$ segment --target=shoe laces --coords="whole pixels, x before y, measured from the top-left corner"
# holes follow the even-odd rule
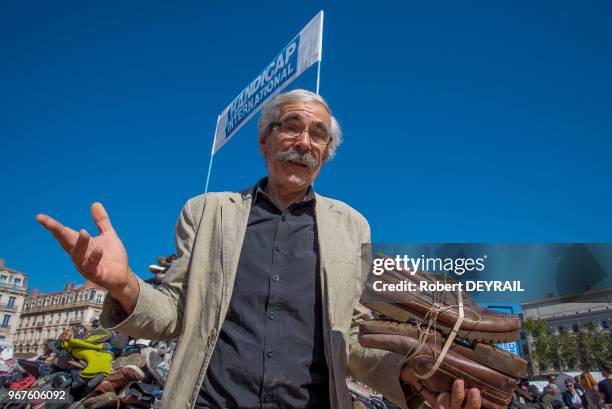
[[[125,368],[120,368],[119,370],[114,372],[108,376],[107,381],[110,382],[114,389],[117,389],[127,384],[132,380],[131,371]]]
[[[169,369],[170,367],[170,362],[167,360],[163,360],[158,364],[158,368],[159,367],[163,369]]]

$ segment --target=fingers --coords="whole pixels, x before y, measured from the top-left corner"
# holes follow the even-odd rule
[[[427,400],[432,408],[437,409],[480,409],[482,404],[480,392],[477,388],[473,388],[466,391],[465,385],[463,379],[457,379],[452,385],[451,393],[446,392],[442,393],[435,393],[425,388],[421,385],[412,368],[405,365],[401,372],[401,380],[406,383],[411,384],[416,391],[420,391],[421,396]]]
[[[91,207],[91,214],[93,219],[101,234],[114,231],[111,224],[110,219],[105,209],[101,203],[95,202]]]
[[[71,255],[73,262],[79,271],[82,272],[82,267],[86,259],[87,252],[89,245],[90,237],[86,230],[80,230],[76,243],[71,251]]]
[[[449,409],[450,400],[450,396],[449,393],[445,392],[439,394],[436,400],[436,404],[435,408],[440,409]]]
[[[91,237],[87,231],[83,229],[79,233],[77,241],[71,252],[72,259],[78,271],[86,278],[90,279],[95,278],[98,266],[103,256],[103,250],[98,247],[92,248],[91,241]]]
[[[78,233],[74,230],[63,225],[51,217],[44,214],[38,214],[35,219],[48,230],[50,231],[60,244],[64,250],[70,253],[78,237]]]
[[[452,388],[452,393],[450,397],[450,404],[449,409],[460,409],[463,402],[465,398],[465,393],[464,382],[461,378],[454,381]]]
[[[432,408],[438,408],[438,405],[437,400],[439,397],[439,395],[432,392],[427,389],[423,388],[420,393],[423,398],[426,399]]]
[[[87,258],[83,264],[83,271],[91,276],[87,278],[93,278],[92,275],[95,275],[98,266],[102,258],[103,254],[103,249],[96,247],[92,251],[88,258]]]
[[[468,391],[468,395],[466,404],[465,405],[465,409],[477,409],[481,408],[482,404],[481,396],[480,392],[477,388],[473,388]]]
[[[432,408],[438,408],[437,400],[439,395],[428,390],[421,385],[412,368],[406,365],[402,369],[401,373],[401,377],[402,381],[408,384],[412,385],[414,390],[419,392],[423,398],[427,400]]]

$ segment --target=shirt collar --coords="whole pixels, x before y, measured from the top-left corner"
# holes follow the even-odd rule
[[[253,203],[254,203],[261,198],[265,197],[273,203],[273,202],[269,195],[265,191],[266,187],[268,183],[268,177],[263,177],[255,186],[253,192]],[[308,189],[304,198],[299,202],[294,203],[293,205],[310,203],[312,201],[314,202],[316,198],[316,194],[312,185],[310,185]]]

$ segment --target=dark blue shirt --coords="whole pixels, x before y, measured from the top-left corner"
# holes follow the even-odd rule
[[[278,208],[264,191],[268,179],[263,179],[256,187],[237,270],[231,301],[196,404],[200,408],[329,408],[329,391],[328,370],[325,358],[323,338],[322,302],[319,270],[319,256],[315,217],[315,194],[311,187],[304,201],[293,204],[283,211]]]

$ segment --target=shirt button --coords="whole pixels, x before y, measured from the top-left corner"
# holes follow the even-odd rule
[[[272,395],[270,394],[266,394],[264,397],[264,401],[267,402],[271,401],[272,399]]]
[[[280,246],[276,245],[275,244],[274,249],[276,252],[280,252]]]
[[[282,215],[281,219],[283,222],[286,221],[286,215]]]
[[[272,358],[273,356],[273,351],[268,351],[266,354],[266,355],[268,358]]]
[[[275,275],[273,275],[272,279],[274,282],[278,282],[279,281],[279,277],[276,273]]]
[[[270,320],[273,320],[275,318],[275,314],[274,311],[272,311],[268,313],[268,316]]]

